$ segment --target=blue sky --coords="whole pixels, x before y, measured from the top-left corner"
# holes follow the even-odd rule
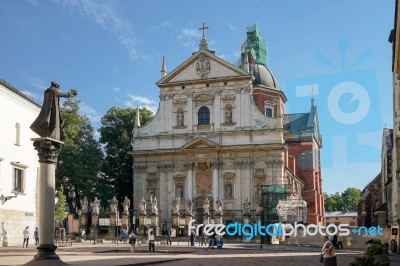
[[[393,26],[394,12],[394,0],[383,1],[357,0],[252,1],[153,1],[60,1],[10,1],[0,0],[0,22],[1,42],[0,77],[38,101],[42,101],[42,93],[52,80],[58,81],[63,90],[78,89],[82,112],[89,116],[96,128],[100,125],[100,118],[111,107],[146,106],[156,112],[158,104],[158,89],[155,84],[160,78],[162,56],[166,56],[167,71],[171,71],[197,50],[201,34],[198,29],[204,21],[209,27],[206,33],[210,50],[215,50],[217,55],[232,63],[238,61],[240,43],[245,40],[247,27],[257,23],[268,45],[268,66],[275,76],[289,100],[286,106],[286,113],[309,112],[311,94],[315,98],[319,113],[320,127],[324,145],[321,160],[323,169],[324,191],[331,193],[341,191],[350,186],[362,188],[380,172],[380,151],[383,126],[392,127],[392,100],[391,45],[387,40]]]

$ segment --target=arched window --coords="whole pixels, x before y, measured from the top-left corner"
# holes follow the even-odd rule
[[[210,124],[210,112],[208,107],[204,106],[200,108],[198,112],[198,125],[206,125]]]
[[[20,143],[20,125],[21,124],[17,123],[15,125],[15,145],[18,145],[19,147]]]

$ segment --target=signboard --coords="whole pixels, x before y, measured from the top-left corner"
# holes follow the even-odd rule
[[[99,218],[99,226],[109,226],[110,224],[110,218]]]

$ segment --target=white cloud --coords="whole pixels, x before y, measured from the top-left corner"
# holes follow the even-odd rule
[[[226,23],[229,30],[231,31],[235,31],[238,29],[232,24],[233,23],[229,21]]]
[[[45,89],[49,87],[50,83],[51,82],[46,82],[40,78],[34,75],[30,74],[24,74],[24,78],[27,80],[30,85],[36,89],[44,91]]]
[[[111,90],[118,92],[120,91],[120,88],[116,87],[112,87]]]
[[[38,102],[38,103],[43,101],[43,96],[33,92],[26,90],[24,90],[20,92],[32,99],[36,102]]]
[[[90,106],[86,103],[82,101],[81,101],[79,107],[80,109],[80,113],[86,115],[94,125],[94,127],[99,124],[101,120],[101,116],[99,112]]]
[[[154,113],[156,113],[158,108],[158,103],[154,100],[151,99],[147,97],[139,96],[135,95],[132,93],[128,93],[127,95],[130,100],[128,100],[124,101],[124,104],[128,107],[129,107],[133,108],[138,106],[141,107],[145,107],[150,110]]]
[[[86,17],[90,20],[101,26],[105,30],[113,32],[118,36],[118,40],[127,48],[129,52],[129,56],[133,59],[144,58],[143,54],[138,52],[136,45],[137,45],[136,39],[134,35],[131,27],[128,21],[119,14],[114,6],[115,2],[105,1],[101,1],[87,0],[83,1],[77,0],[71,0],[67,1],[59,0],[51,0],[54,2],[61,4],[61,5],[71,9],[72,11],[79,12],[82,16]]]
[[[199,30],[191,28],[183,28],[177,38],[183,41],[182,45],[185,47],[188,47],[192,49],[193,50],[197,50],[198,44],[200,43],[201,35]]]

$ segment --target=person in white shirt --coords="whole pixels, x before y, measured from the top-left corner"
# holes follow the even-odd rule
[[[154,254],[155,250],[154,252],[155,241],[155,238],[153,232],[154,231],[150,231],[150,233],[148,237],[149,251],[149,255],[151,252],[151,248]]]

